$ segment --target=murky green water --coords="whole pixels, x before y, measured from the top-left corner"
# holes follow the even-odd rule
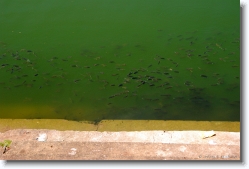
[[[229,0],[202,1],[196,0],[119,0],[70,0],[66,1],[56,0],[19,0],[0,0],[0,118],[60,118],[72,120],[87,120],[98,121],[104,119],[153,119],[176,120],[212,120],[239,121],[240,117],[240,14],[239,1]]]

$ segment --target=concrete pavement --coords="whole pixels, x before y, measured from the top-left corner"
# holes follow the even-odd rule
[[[102,132],[98,131],[64,131],[41,129],[17,129],[0,133],[0,140],[8,139],[13,141],[10,148],[5,154],[0,153],[0,159],[7,160],[240,160],[240,132],[232,132],[214,131],[215,135],[211,137],[203,139],[202,137],[205,133],[205,131],[165,131],[161,130],[153,131],[122,131],[116,132],[106,131]],[[46,141],[42,142],[37,140],[37,137],[42,134],[46,134]]]

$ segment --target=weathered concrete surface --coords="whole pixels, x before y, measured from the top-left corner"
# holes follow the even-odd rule
[[[13,140],[9,150],[3,154],[3,149],[0,149],[0,159],[5,160],[240,160],[240,132],[227,132],[215,131],[216,135],[205,139],[201,138],[203,131],[144,131],[129,132],[123,131],[115,132],[105,131],[107,132],[91,131],[66,131],[48,130],[26,129],[18,129],[16,130],[10,130],[0,134],[0,142],[6,139]],[[39,142],[36,138],[43,133],[47,133],[47,140],[44,142]]]

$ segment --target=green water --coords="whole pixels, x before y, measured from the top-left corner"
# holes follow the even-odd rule
[[[103,119],[149,119],[172,120],[207,120],[240,121],[240,10],[239,1],[229,0],[216,0],[210,1],[188,0],[72,0],[65,1],[58,0],[0,0],[0,118],[39,118],[99,121]]]

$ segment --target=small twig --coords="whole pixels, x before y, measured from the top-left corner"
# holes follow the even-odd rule
[[[4,148],[3,154],[5,154],[7,151],[6,146],[7,148],[6,144],[3,148]]]

